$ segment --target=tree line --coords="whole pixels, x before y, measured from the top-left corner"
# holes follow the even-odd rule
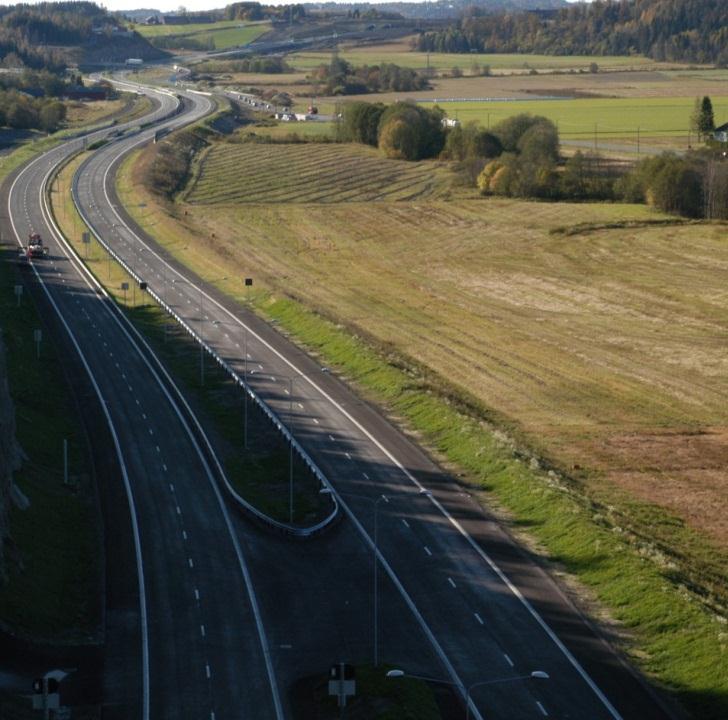
[[[198,76],[202,73],[246,73],[277,74],[293,72],[293,68],[281,56],[254,56],[235,60],[209,60],[193,65],[193,75]]]
[[[601,2],[573,4],[566,8],[549,13],[522,12],[518,13],[488,14],[476,7],[467,10],[458,23],[439,31],[422,33],[415,46],[421,51],[454,52],[516,53],[604,55],[642,54],[660,61],[682,61],[728,65],[728,3],[714,0],[607,0]]]
[[[309,76],[309,80],[318,86],[317,93],[329,95],[343,95],[362,94],[391,91],[402,92],[426,89],[430,87],[427,78],[415,70],[388,63],[377,65],[356,67],[335,54],[328,64],[322,64],[315,68]]]
[[[728,163],[719,147],[705,147],[682,156],[669,153],[642,160],[629,170],[596,154],[579,152],[564,161],[561,157],[558,130],[554,123],[545,117],[526,114],[511,116],[487,130],[474,122],[446,127],[444,113],[439,107],[425,108],[410,102],[401,102],[386,106],[380,103],[354,102],[344,106],[337,139],[377,146],[388,158],[408,160],[435,158],[451,161],[462,182],[477,186],[482,194],[551,200],[612,200],[647,203],[663,211],[694,218],[728,219]]]
[[[6,126],[15,129],[37,129],[49,132],[57,130],[66,118],[66,106],[59,99],[73,86],[82,84],[80,74],[71,74],[65,78],[45,70],[38,71],[26,70],[22,73],[0,74],[0,126]]]
[[[0,7],[0,56],[3,67],[25,67],[58,71],[66,68],[67,54],[57,46],[82,45],[87,41],[94,26],[105,24],[116,25],[117,21],[102,8],[91,2],[43,2],[36,5],[22,4]]]

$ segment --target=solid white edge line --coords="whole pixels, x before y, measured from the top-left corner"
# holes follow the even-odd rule
[[[195,447],[205,468],[208,479],[215,493],[229,532],[243,577],[254,617],[268,676],[277,719],[284,720],[284,715],[267,638],[249,570],[244,558],[226,506],[210,468],[189,425],[147,356],[139,352],[142,359],[152,373],[180,419]],[[212,455],[219,473],[225,474],[219,460],[214,452],[205,432],[174,381],[164,368],[146,341],[116,305],[103,305],[133,345],[139,350],[139,346],[130,333],[133,333],[155,362],[170,384],[181,403],[185,406]],[[63,243],[71,254],[64,253],[90,278],[91,282],[100,289],[104,296],[108,296],[105,290],[85,266],[80,258],[53,223]]]
[[[126,492],[131,520],[139,590],[141,638],[142,644],[142,715],[145,720],[149,720],[150,695],[149,684],[149,655],[146,592],[140,534],[133,494],[118,435],[102,392],[76,338],[65,319],[60,309],[35,266],[30,263],[34,273],[53,308],[69,336],[88,375],[103,411],[113,440]],[[20,246],[23,246],[14,221],[10,205],[13,192],[18,181],[36,161],[33,161],[20,172],[11,186],[8,196],[8,212],[13,231]],[[52,170],[44,177],[41,190],[42,193],[49,174]],[[41,204],[41,212],[45,205]],[[41,155],[38,160],[45,156]]]
[[[335,407],[387,457],[419,490],[424,488],[395,456],[387,449],[343,407],[319,386],[314,380],[302,373],[299,368],[229,310],[188,278],[171,266],[150,246],[127,226],[109,198],[107,191],[107,178],[111,164],[104,175],[103,191],[108,204],[118,219],[137,240],[172,272],[195,288],[207,299],[229,316],[295,372],[302,374],[302,378]],[[619,713],[573,655],[527,599],[490,557],[473,539],[462,526],[433,495],[429,495],[430,500],[467,541],[475,551],[491,568],[537,622],[599,699],[615,720],[623,720]]]

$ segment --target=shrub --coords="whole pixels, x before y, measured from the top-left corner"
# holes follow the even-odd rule
[[[436,156],[443,150],[445,135],[442,125],[443,113],[438,107],[426,109],[412,103],[398,102],[385,109],[380,118],[378,138],[378,145],[387,157],[414,160]]]

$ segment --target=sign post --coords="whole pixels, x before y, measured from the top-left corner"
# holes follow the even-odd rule
[[[354,666],[340,662],[331,666],[329,674],[328,691],[329,696],[336,696],[340,712],[340,717],[343,718],[347,700],[347,697],[355,695],[356,684],[355,681],[355,671]]]
[[[127,292],[129,288],[129,283],[127,282],[122,282],[120,288],[124,293],[124,303],[126,306],[127,302]]]
[[[34,329],[34,342],[36,343],[37,359],[40,360],[40,346],[42,338],[42,329]]]
[[[23,292],[23,286],[21,285],[15,285],[14,288],[14,292],[17,298],[17,307],[20,307],[21,303],[21,299]]]
[[[90,232],[84,231],[82,234],[82,242],[85,247],[85,257],[88,261],[88,251],[90,243]]]

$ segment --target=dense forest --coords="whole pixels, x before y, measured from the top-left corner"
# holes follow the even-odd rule
[[[466,12],[458,23],[441,31],[423,33],[418,40],[417,48],[422,51],[469,52],[611,55],[643,54],[660,61],[682,61],[728,65],[728,2],[717,0],[598,0],[590,4],[581,3],[550,13],[485,14],[474,8]]]
[[[90,36],[92,28],[101,25],[116,24],[116,20],[107,14],[104,9],[91,2],[44,2],[36,5],[22,4],[0,7],[0,64],[6,67],[24,66],[37,69],[44,68],[55,70],[65,67],[67,57],[64,51],[55,46],[71,46],[84,44]]]

